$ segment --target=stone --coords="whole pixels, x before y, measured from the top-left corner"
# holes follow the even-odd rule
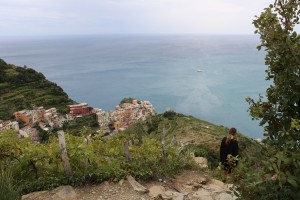
[[[172,199],[173,200],[187,200],[187,195],[183,194],[184,193],[173,192]]]
[[[226,185],[226,183],[225,185],[222,181],[214,179],[210,179],[209,183],[218,187],[222,189],[228,190],[226,189],[228,189]]]
[[[47,191],[37,191],[39,192],[35,192],[27,194],[22,196],[21,200],[40,200],[45,199],[49,192]]]
[[[231,195],[225,192],[221,193],[215,196],[215,200],[234,200],[235,198]]]
[[[134,190],[141,194],[147,193],[148,191],[148,189],[143,186],[136,181],[132,176],[128,176],[127,179],[132,187],[133,187]]]
[[[200,189],[192,195],[192,198],[202,200],[213,200],[213,197],[212,197],[210,192],[202,188]]]
[[[124,179],[122,179],[119,181],[119,185],[122,186],[124,182]]]
[[[66,186],[61,186],[56,188],[51,191],[45,191],[35,192],[25,195],[22,196],[22,200],[76,200],[76,193],[72,186],[68,186],[68,185]]]
[[[202,184],[195,182],[193,182],[192,187],[195,191],[196,190],[200,188],[201,186],[202,188]]]
[[[189,185],[183,185],[184,188],[189,189],[193,189],[193,186]]]
[[[162,195],[162,194],[165,190],[164,187],[160,186],[156,186],[158,185],[154,186],[150,188],[149,187],[149,191],[148,195],[152,198],[157,198]]]
[[[208,168],[208,162],[206,158],[202,157],[194,157],[194,161],[202,168]]]
[[[76,200],[76,195],[75,191],[72,186],[66,185],[68,186],[61,186],[51,191],[51,193],[55,193],[54,194],[52,197],[52,199],[59,200]]]
[[[173,192],[169,190],[167,191],[165,191],[161,196],[163,200],[172,200],[173,194]]]
[[[201,177],[203,178],[200,178],[197,182],[201,184],[206,184],[207,183],[207,179],[205,177]]]

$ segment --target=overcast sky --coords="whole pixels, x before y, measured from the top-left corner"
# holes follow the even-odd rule
[[[0,13],[0,35],[4,36],[21,35],[50,35],[73,34],[161,34],[184,34],[188,33],[197,34],[253,34],[254,30],[252,23],[255,15],[259,15],[264,8],[275,0],[1,0]]]

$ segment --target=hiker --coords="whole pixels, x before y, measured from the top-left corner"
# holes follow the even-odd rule
[[[220,158],[221,162],[224,167],[224,172],[226,176],[229,173],[231,173],[234,167],[237,166],[238,161],[236,160],[231,159],[229,160],[227,159],[229,154],[230,155],[236,157],[238,154],[238,142],[236,137],[237,131],[235,128],[230,128],[227,136],[223,138],[221,143],[220,150]]]

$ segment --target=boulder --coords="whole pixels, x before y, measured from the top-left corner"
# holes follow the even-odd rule
[[[30,193],[22,196],[22,200],[76,200],[76,195],[75,191],[72,186],[68,186],[61,186],[51,191],[42,191]]]
[[[37,192],[33,192],[22,196],[21,200],[40,200],[47,199],[47,194],[49,197],[49,191],[39,191]]]
[[[133,188],[134,190],[141,194],[147,193],[148,191],[148,189],[143,186],[136,181],[132,176],[128,176],[127,179],[130,184]]]
[[[76,195],[75,191],[72,186],[66,185],[68,186],[61,186],[51,191],[52,195],[53,193],[52,198],[54,200],[54,199],[57,200],[76,200]]]

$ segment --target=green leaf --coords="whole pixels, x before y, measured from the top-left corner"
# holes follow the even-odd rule
[[[287,181],[288,182],[293,186],[293,187],[298,188],[298,184],[297,181],[293,180],[295,179],[288,178]]]

